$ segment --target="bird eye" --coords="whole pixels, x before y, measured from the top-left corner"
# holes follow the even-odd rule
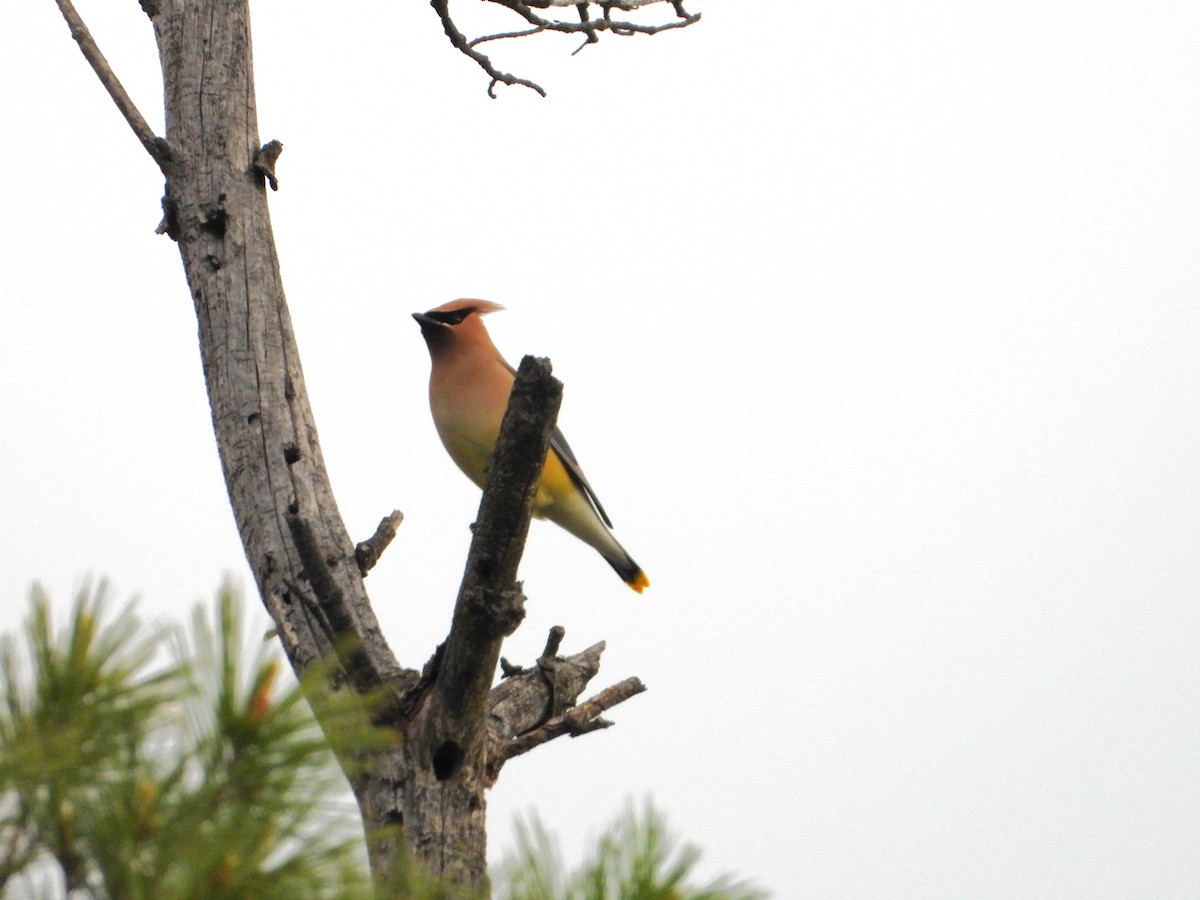
[[[475,311],[473,307],[472,308],[448,311],[431,311],[425,314],[427,317],[443,324],[451,326],[461,324],[469,314]]]

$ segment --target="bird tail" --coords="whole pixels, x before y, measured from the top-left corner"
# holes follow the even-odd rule
[[[632,590],[640,594],[650,583],[647,576],[638,564],[618,545],[619,554],[606,552],[602,553],[604,558]]]

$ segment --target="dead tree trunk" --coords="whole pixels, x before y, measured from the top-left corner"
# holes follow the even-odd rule
[[[356,548],[341,519],[323,461],[284,295],[267,207],[267,183],[276,188],[274,165],[282,145],[259,143],[247,0],[140,0],[155,28],[165,89],[166,138],[154,135],[117,81],[69,0],[56,0],[79,46],[167,180],[160,229],[179,247],[198,322],[202,358],[219,450],[232,508],[255,581],[297,676],[320,666],[330,692],[351,692],[368,718],[395,736],[383,750],[334,743],[363,815],[373,875],[388,885],[406,852],[455,883],[486,889],[485,792],[506,760],[556,736],[602,727],[601,711],[644,689],[632,678],[577,706],[576,699],[598,668],[602,642],[568,659],[556,657],[561,630],[556,628],[539,665],[491,688],[501,643],[523,617],[523,597],[515,580],[538,476],[561,392],[546,361],[523,361],[484,496],[450,634],[421,673],[399,665],[388,647],[369,604],[363,577],[393,533],[398,512],[385,520],[375,537]],[[341,724],[325,718],[319,703],[314,706],[328,733]]]

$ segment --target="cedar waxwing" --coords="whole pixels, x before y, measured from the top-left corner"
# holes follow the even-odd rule
[[[493,344],[480,317],[504,307],[487,301],[463,299],[444,304],[425,313],[413,313],[431,354],[430,405],[436,429],[453,462],[480,488],[485,486],[486,472],[516,375]],[[553,430],[532,515],[549,519],[597,550],[631,588],[640,594],[649,584],[647,576],[611,534],[611,523],[559,429]]]

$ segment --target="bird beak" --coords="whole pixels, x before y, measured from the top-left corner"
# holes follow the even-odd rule
[[[444,324],[422,313],[413,313],[412,316],[418,323],[421,326],[422,330],[446,327]]]

